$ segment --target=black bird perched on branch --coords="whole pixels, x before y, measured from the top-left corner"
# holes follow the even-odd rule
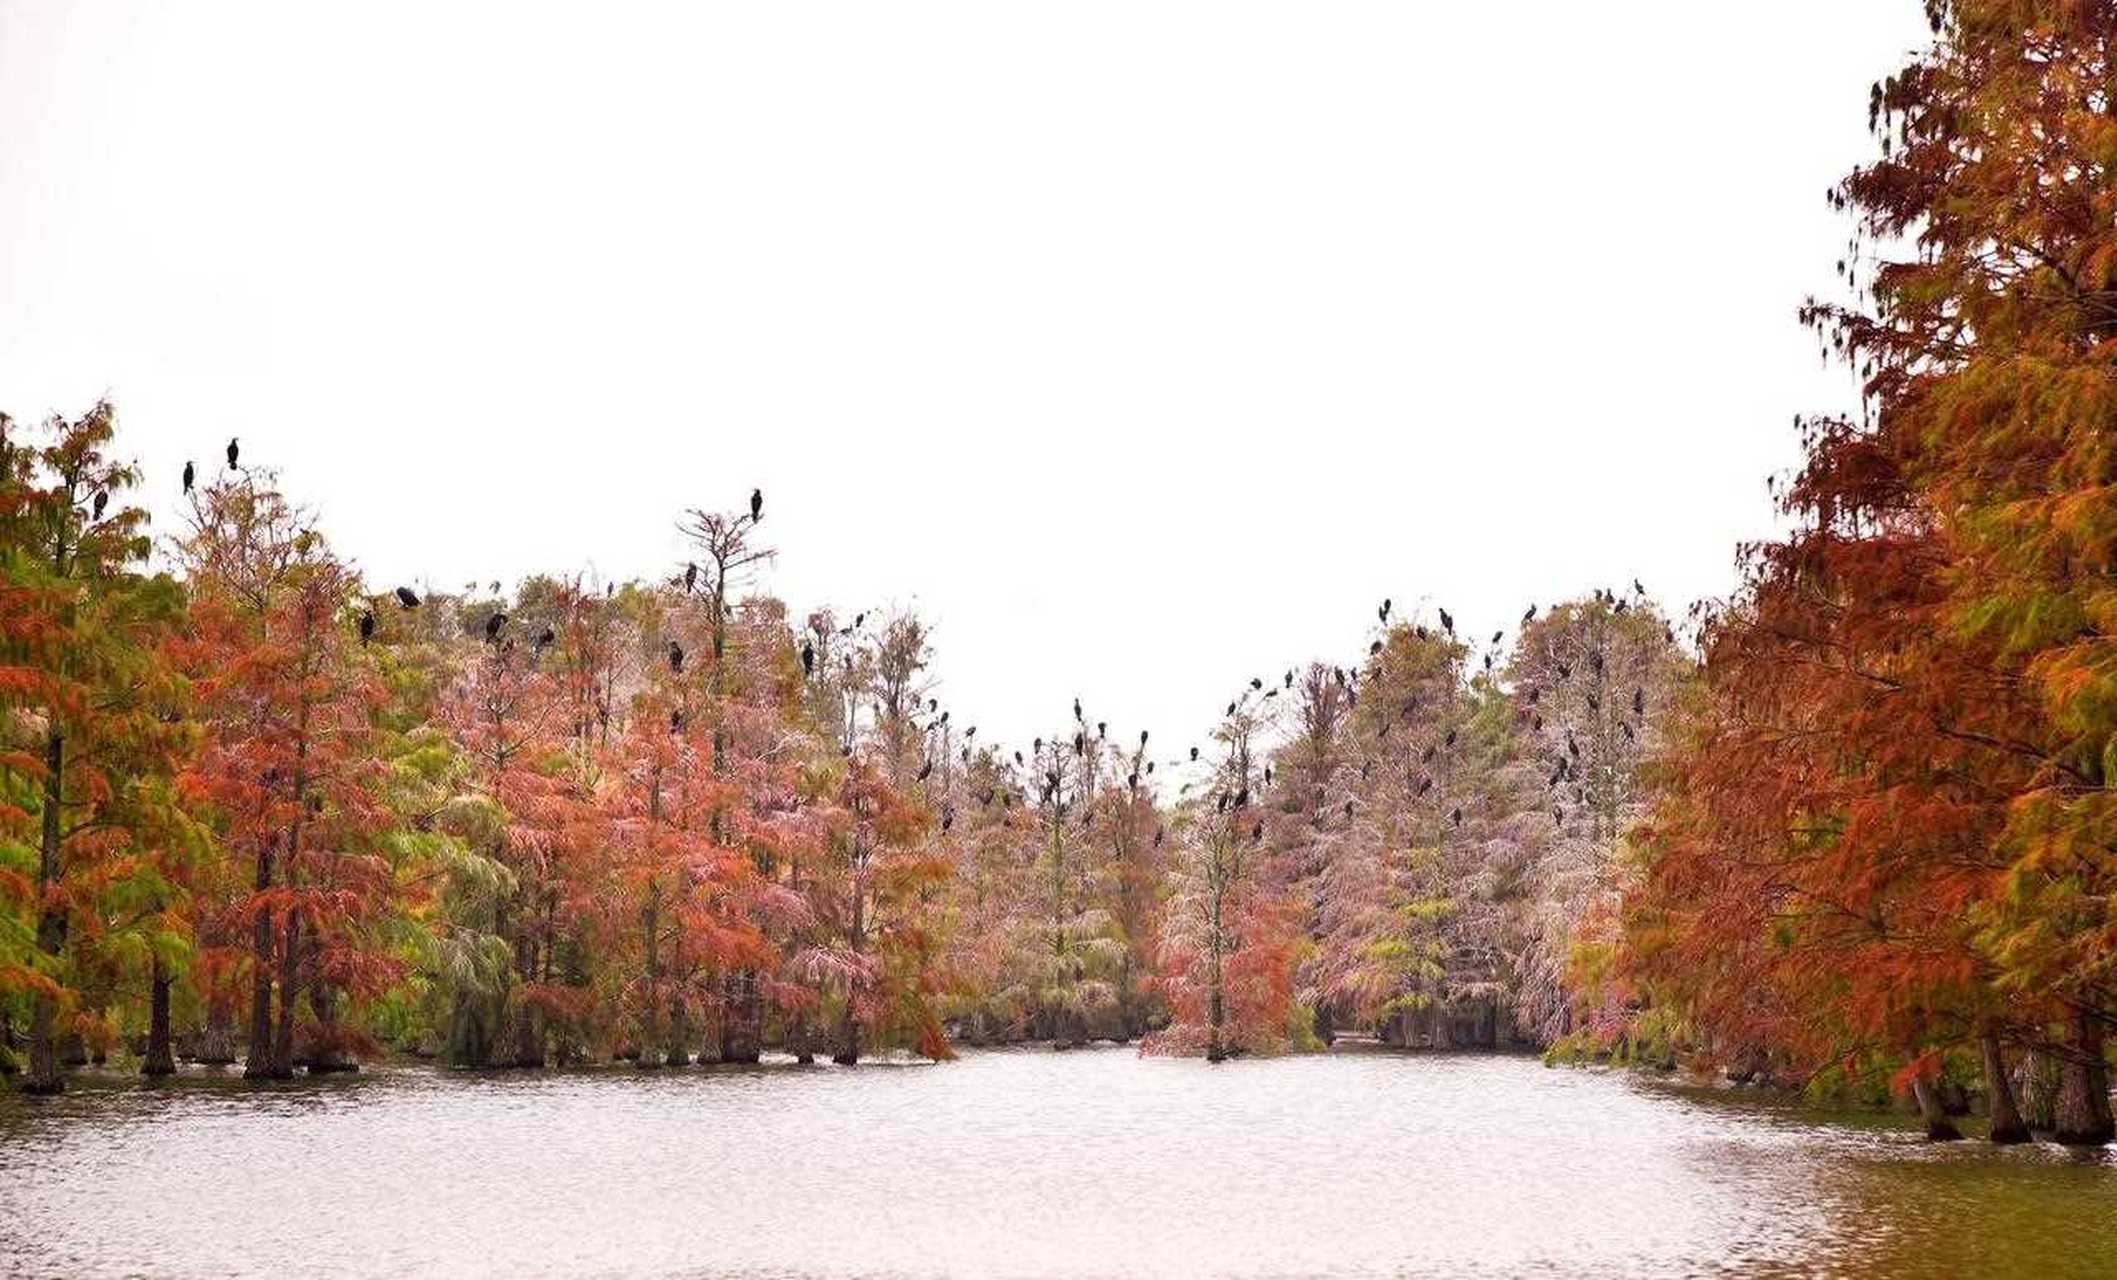
[[[1525,611],[1521,619],[1522,623],[1526,624],[1533,620],[1537,612],[1537,606],[1532,603]]]
[[[1149,737],[1149,731],[1143,729],[1140,734],[1140,745],[1143,749],[1147,744]]]
[[[192,461],[187,460],[182,473],[182,490],[187,495],[192,492],[196,477],[195,467]]]
[[[1490,643],[1497,645],[1503,638],[1503,631],[1496,631],[1493,635]]]
[[[804,641],[800,655],[805,677],[813,676],[815,658],[815,653],[812,643]]]
[[[1237,707],[1237,702],[1231,701],[1228,705],[1226,715],[1231,717],[1235,714]]]
[[[1645,700],[1643,687],[1635,687],[1632,702],[1635,715],[1643,715],[1645,707]]]
[[[99,490],[94,494],[91,505],[91,520],[100,521],[108,504],[109,497],[107,491]]]
[[[685,652],[678,642],[672,639],[667,644],[667,654],[670,667],[673,673],[681,674],[685,657]]]
[[[507,620],[507,615],[503,612],[494,612],[486,621],[484,630],[487,643],[496,643],[499,634]]]
[[[1083,720],[1083,713],[1082,704],[1077,696],[1073,701],[1073,713],[1077,721]]]
[[[753,522],[760,521],[763,501],[760,489],[754,488],[750,499],[750,509]]]
[[[1253,691],[1262,689],[1263,685],[1261,678],[1253,677],[1249,685]]]
[[[1106,739],[1107,735],[1107,722],[1098,722],[1098,740]]]
[[[1347,820],[1351,820],[1354,810],[1354,802],[1348,799],[1344,805],[1344,813]]]
[[[401,607],[405,609],[413,609],[418,607],[420,603],[420,597],[408,588],[400,586],[395,591],[395,596]]]
[[[1372,642],[1369,651],[1371,656],[1379,655],[1382,651],[1384,646],[1382,641],[1377,640]]]
[[[1442,607],[1439,611],[1439,616],[1444,630],[1452,636],[1455,631],[1453,618],[1446,609]]]
[[[699,570],[695,562],[687,562],[683,578],[684,591],[688,594],[695,590]]]
[[[1199,758],[1200,751],[1198,747],[1194,746],[1189,749],[1190,761],[1196,762]]]
[[[360,640],[363,648],[368,646],[374,634],[376,627],[376,618],[372,608],[364,611],[359,620],[358,629]]]
[[[924,782],[932,773],[934,767],[931,759],[927,759],[923,764],[917,775],[917,780]]]
[[[232,469],[239,469],[239,439],[231,438],[226,447],[226,454],[227,466]]]
[[[1635,577],[1632,584],[1635,594],[1642,596],[1646,594],[1643,585],[1640,580]]]
[[[1451,817],[1455,827],[1460,828],[1463,820],[1462,812],[1459,806],[1452,810]]]
[[[1391,611],[1392,602],[1389,598],[1385,598],[1378,611],[1378,618],[1380,622],[1386,625]]]

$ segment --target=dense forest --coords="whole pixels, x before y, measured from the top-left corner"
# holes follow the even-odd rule
[[[1379,609],[1362,657],[1240,679],[1209,739],[1171,746],[1076,701],[1028,744],[995,742],[935,697],[928,630],[913,613],[801,616],[751,585],[771,555],[761,492],[742,509],[683,517],[695,554],[665,579],[599,585],[565,577],[443,591],[366,584],[234,440],[210,479],[185,470],[185,527],[154,551],[105,404],[76,419],[7,429],[7,603],[7,1027],[27,1036],[27,1089],[58,1089],[63,1065],[134,1046],[147,1073],[168,1073],[178,1054],[267,1076],[346,1068],[387,1045],[468,1067],[526,1067],[618,1056],[644,1067],[757,1060],[766,1048],[848,1062],[885,1047],[947,1057],[949,1041],[1120,1039],[1210,1057],[1312,1045],[1341,1027],[1426,1044],[1547,1042],[1575,1028],[1565,960],[1590,915],[1610,920],[1623,832],[1640,814],[1639,768],[1686,668],[1668,626],[1640,595],[1605,593],[1524,616],[1511,646],[1462,638],[1445,609],[1428,625]]]
[[[1928,0],[1936,42],[1871,92],[1878,155],[1826,193],[1853,226],[1835,294],[1803,308],[1824,357],[1858,378],[1855,413],[1795,419],[1803,461],[1771,485],[1782,532],[1739,551],[1736,591],[1675,621],[1632,579],[1460,628],[1447,609],[1347,621],[1342,655],[1235,673],[1211,734],[1177,742],[1076,699],[1027,743],[980,738],[972,709],[941,705],[928,626],[909,611],[801,612],[765,591],[771,525],[764,497],[681,516],[691,557],[628,583],[558,576],[447,591],[366,581],[240,442],[181,476],[143,477],[120,458],[112,408],[0,429],[0,1057],[31,1093],[62,1089],[67,1065],[116,1057],[166,1075],[180,1055],[266,1077],[344,1069],[389,1049],[481,1069],[622,1060],[642,1068],[903,1051],[944,1059],[953,1043],[1114,1039],[1207,1058],[1308,1049],[1349,1034],[1418,1047],[1537,1045],[1554,1054],[1716,1071],[1729,1080],[1907,1097],[1938,1139],[1977,1101],[1994,1140],[2111,1141],[2105,1032],[2117,1004],[2117,802],[2117,390],[2117,5],[2103,0]],[[156,535],[132,497],[144,482],[184,493],[182,527]]]

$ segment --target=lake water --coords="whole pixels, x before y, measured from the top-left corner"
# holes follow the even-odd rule
[[[1223,1063],[1149,1059],[1118,1049],[971,1052],[955,1064],[470,1076],[411,1066],[265,1088],[193,1077],[159,1085],[89,1079],[55,1103],[0,1097],[0,1274],[65,1277],[662,1275],[703,1277],[1558,1276],[1796,1275],[1861,1277],[2117,1275],[2117,1163],[2052,1147],[1929,1146],[1890,1118],[1824,1117],[1795,1107],[1507,1057],[1348,1054]]]

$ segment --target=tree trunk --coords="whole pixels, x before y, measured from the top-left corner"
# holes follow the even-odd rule
[[[13,1075],[19,1073],[22,1066],[15,1055],[13,1022],[11,1012],[0,1007],[0,1075]]]
[[[645,990],[642,1002],[642,1023],[636,1065],[644,1069],[655,1069],[661,1065],[657,1017],[660,994],[660,973],[658,956],[659,902],[659,883],[649,880],[647,902],[642,914],[645,973]]]
[[[272,1077],[272,992],[273,928],[269,913],[260,911],[253,925],[251,1016],[244,1074],[246,1079],[263,1079]],[[260,894],[271,887],[273,871],[270,843],[261,843],[257,854],[254,887]]]
[[[743,970],[729,975],[724,985],[726,1013],[722,1020],[719,1059],[723,1063],[756,1064],[761,1058],[763,1012],[760,985],[755,971]]]
[[[169,1076],[176,1070],[170,1032],[170,998],[171,978],[158,953],[152,959],[150,1002],[150,1022],[147,1048],[142,1067],[142,1074],[150,1077]]]
[[[2014,1082],[2019,1107],[2026,1125],[2032,1132],[2050,1132],[2056,1128],[2056,1104],[2060,1080],[2058,1065],[2052,1055],[2040,1048],[2032,1048],[2025,1051],[2016,1068]]]
[[[851,1066],[858,1063],[860,1056],[860,1033],[857,1013],[849,995],[842,1019],[839,1051],[832,1056],[835,1064]]]
[[[524,928],[516,944],[517,990],[513,999],[515,1042],[512,1054],[512,1066],[525,1069],[537,1069],[546,1066],[546,1056],[541,1013],[519,995],[520,986],[538,981],[537,945]]]
[[[59,863],[64,752],[64,736],[54,731],[47,736],[41,819],[40,854],[37,881],[40,903],[49,903],[46,893],[60,877]],[[65,1085],[55,1039],[58,1000],[41,989],[32,996],[31,1007],[29,1072],[21,1087],[26,1094],[44,1096],[62,1093]],[[66,916],[46,904],[40,908],[36,936],[37,948],[56,965],[65,943]]]
[[[1223,896],[1216,886],[1211,909],[1209,947],[1209,994],[1205,1059],[1212,1064],[1222,1062],[1227,1057],[1222,1039],[1225,1012],[1223,992]]]
[[[1928,1141],[1953,1141],[1962,1139],[1962,1134],[1947,1117],[1940,1101],[1937,1083],[1920,1077],[1913,1080],[1913,1094],[1925,1126]]]
[[[273,1078],[284,1079],[293,1077],[295,1012],[299,995],[299,963],[301,939],[298,913],[289,910],[280,959],[280,974],[277,1022],[270,1057],[270,1073]]]
[[[690,1065],[691,1057],[688,1051],[688,1026],[687,1011],[680,991],[675,991],[670,994],[668,1019],[669,1027],[665,1065],[677,1067]]]
[[[2054,1138],[2063,1144],[2078,1146],[2101,1146],[2113,1141],[2113,1124],[2101,1027],[2089,1012],[2077,1009],[2072,1017],[2071,1040],[2061,1071],[2061,1081],[2055,1116]]]
[[[1988,1030],[1981,1036],[1981,1057],[1989,1101],[1989,1140],[1996,1144],[2015,1144],[2030,1140],[2030,1132],[2020,1113],[2006,1069],[2002,1047],[1996,1032]]]
[[[311,1009],[316,1019],[315,1041],[307,1063],[310,1074],[346,1073],[359,1072],[359,1064],[339,1044],[339,1028],[336,1019],[336,993],[318,977],[309,992]]]

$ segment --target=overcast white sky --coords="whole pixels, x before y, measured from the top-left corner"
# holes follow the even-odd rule
[[[780,562],[766,581],[796,607],[915,604],[937,623],[944,698],[988,740],[1049,730],[1079,695],[1118,732],[1195,738],[1248,675],[1362,652],[1378,601],[1446,606],[1481,637],[1552,599],[1639,577],[1674,607],[1729,589],[1733,543],[1771,527],[1763,476],[1794,458],[1791,415],[1853,400],[1792,315],[1804,293],[1828,288],[1847,232],[1820,198],[1837,174],[1867,154],[1865,91],[1925,35],[1915,0],[1664,0],[1262,5],[1233,3],[565,5],[136,5],[0,0],[0,407],[27,418],[113,396],[166,528],[185,458],[213,467],[229,434],[320,511],[334,540],[378,582],[513,579],[535,570],[664,573],[683,558],[672,520],[687,505],[738,506],[759,483]]]

